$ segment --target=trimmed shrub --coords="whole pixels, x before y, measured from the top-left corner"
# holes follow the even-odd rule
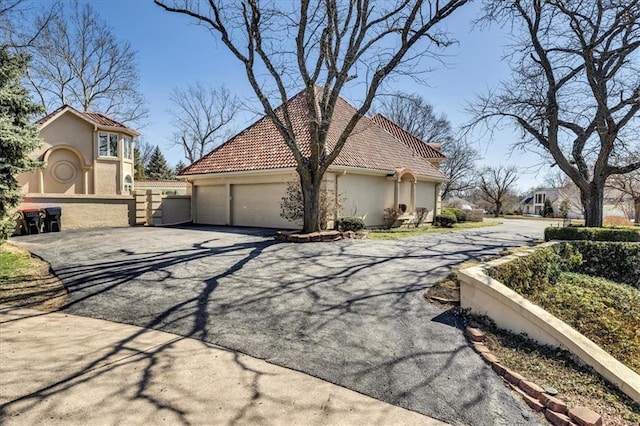
[[[491,277],[507,285],[515,291],[525,296],[529,296],[550,284],[554,284],[561,273],[561,257],[550,247],[540,249],[529,255],[518,258],[512,261],[487,270],[487,274]]]
[[[466,217],[466,213],[463,209],[457,208],[443,208],[442,210],[442,214],[453,214],[456,218],[457,222],[464,222],[468,219]]]
[[[576,240],[599,241],[626,242],[640,242],[640,229],[622,228],[599,228],[577,227],[569,226],[571,227],[550,227],[546,228],[544,233],[545,241],[556,240]]]
[[[383,218],[383,225],[385,229],[390,229],[394,225],[398,218],[402,213],[400,209],[396,208],[386,208],[384,209]]]
[[[449,228],[453,227],[456,222],[457,224],[457,219],[455,215],[452,213],[443,211],[442,214],[438,215],[435,216],[433,225],[436,226],[445,227],[449,227]]]
[[[345,217],[338,220],[338,230],[343,232],[350,231],[357,232],[363,230],[365,227],[365,223],[362,218],[353,216]]]
[[[554,246],[555,250],[563,260],[572,253],[579,253],[581,257],[581,262],[574,262],[568,265],[565,270],[604,278],[615,282],[628,284],[640,289],[640,244],[633,243],[617,242],[578,241]]]

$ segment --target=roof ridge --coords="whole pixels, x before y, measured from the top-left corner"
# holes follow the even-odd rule
[[[446,158],[442,152],[403,128],[392,120],[380,113],[377,113],[370,119],[384,130],[411,148],[417,154],[425,158],[430,158],[435,159],[442,158],[442,159]],[[400,136],[394,133],[388,126],[392,126],[395,132],[401,133]],[[409,140],[404,140],[401,136],[406,136]],[[426,152],[431,156],[425,157]],[[419,144],[418,147],[411,145],[415,144]],[[421,151],[427,151],[425,152],[419,152]]]
[[[270,117],[266,115],[264,115],[231,137],[226,141],[216,147],[208,153],[185,168],[178,176],[181,176],[198,164],[222,149],[258,126],[262,122],[269,120],[273,123]],[[284,102],[273,110],[277,114],[279,109],[283,109],[284,105],[289,105],[298,97],[304,94],[306,89],[303,89],[289,98]],[[308,121],[306,124],[308,127]]]

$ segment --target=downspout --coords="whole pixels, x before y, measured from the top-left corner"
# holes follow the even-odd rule
[[[98,156],[96,150],[97,145],[100,141],[95,137],[98,136],[98,129],[96,125],[94,125],[94,135],[92,145],[92,156],[93,154],[92,163],[92,173],[93,177],[92,182],[92,187],[91,194],[96,194],[96,183],[97,179],[96,172],[97,167],[96,166]]]
[[[339,217],[339,187],[338,180],[339,182],[339,177],[342,176],[346,175],[347,171],[343,170],[341,174],[336,172],[335,176],[334,191],[334,204],[335,208],[334,213],[334,229],[337,228],[337,221]]]

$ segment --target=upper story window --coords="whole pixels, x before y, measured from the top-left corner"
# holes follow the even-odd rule
[[[125,159],[129,159],[130,161],[133,157],[132,155],[133,153],[133,141],[132,137],[128,136],[125,135],[123,139],[123,155]]]
[[[118,135],[112,133],[100,132],[98,136],[99,142],[98,140],[99,150],[99,156],[114,157],[118,157]]]
[[[544,203],[546,198],[546,194],[542,193],[539,193],[535,194],[535,204],[542,204]]]

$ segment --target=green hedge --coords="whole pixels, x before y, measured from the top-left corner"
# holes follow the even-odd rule
[[[457,221],[457,217],[451,212],[442,211],[442,214],[435,216],[433,224],[434,226],[447,227],[452,228]]]
[[[572,272],[576,272],[604,278],[615,282],[628,284],[640,289],[640,244],[635,243],[615,242],[581,241],[577,241],[570,243],[557,245],[553,247],[560,257],[564,257],[571,252],[579,252],[583,261],[567,269]]]
[[[352,231],[357,232],[363,230],[365,227],[365,223],[362,218],[353,216],[343,217],[337,221],[338,230],[343,231],[341,232]]]
[[[550,246],[536,251],[529,255],[518,258],[512,261],[487,270],[487,274],[493,278],[501,282],[524,296],[528,296],[538,291],[547,285],[555,283],[561,271],[560,266],[561,262],[561,258]]]
[[[511,262],[487,270],[488,275],[527,297],[545,286],[555,284],[561,272],[575,272],[603,278],[622,284],[627,284],[640,289],[640,244],[632,243],[579,241],[561,244],[537,250],[530,255],[518,258]]]
[[[601,228],[579,227],[573,227],[547,227],[544,232],[545,241],[556,240],[576,240],[599,241],[628,242],[640,242],[640,229],[622,228]]]
[[[444,215],[452,215],[456,217],[457,222],[464,222],[468,219],[466,217],[466,213],[463,209],[457,208],[443,208],[441,214]]]

